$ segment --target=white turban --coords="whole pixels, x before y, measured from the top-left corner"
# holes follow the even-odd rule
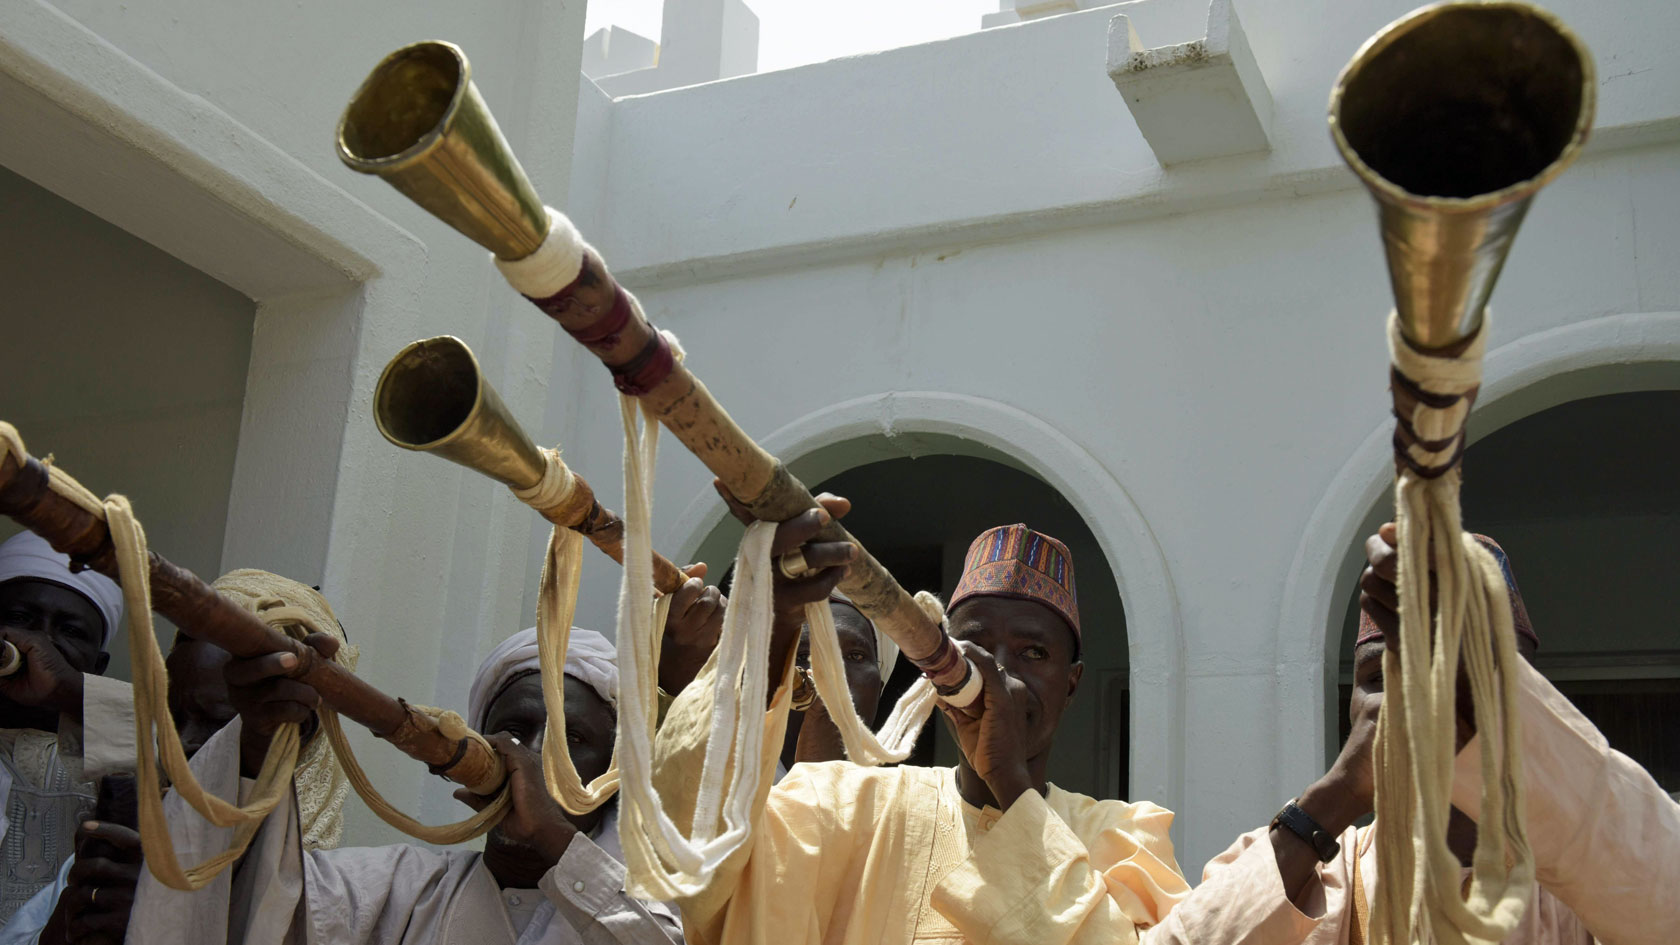
[[[115,581],[92,570],[71,571],[69,557],[54,550],[45,539],[27,530],[0,544],[0,584],[19,579],[35,579],[59,585],[84,597],[100,612],[104,620],[102,644],[107,644],[121,622],[123,611],[122,589]]]
[[[222,596],[257,615],[287,613],[289,618],[279,626],[296,625],[307,631],[322,632],[335,638],[340,644],[333,661],[354,673],[359,657],[359,649],[350,644],[329,603],[319,591],[283,576],[255,569],[237,569],[216,580],[212,586]],[[351,786],[326,738],[317,735],[304,750],[293,775],[303,847],[309,850],[336,848],[342,838],[343,823],[342,810]]]
[[[890,678],[899,656],[899,648],[893,640],[879,629],[877,625],[861,611],[848,596],[836,589],[830,593],[830,601],[842,603],[858,612],[868,624],[873,632],[876,644],[879,670],[883,682]]]
[[[497,646],[480,666],[469,692],[469,722],[476,729],[483,730],[491,702],[514,677],[540,670],[536,627],[512,635]],[[563,672],[588,685],[616,711],[618,687],[616,647],[599,632],[574,627],[571,631]]]

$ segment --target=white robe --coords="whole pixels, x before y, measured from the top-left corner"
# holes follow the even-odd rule
[[[128,934],[129,945],[501,945],[594,945],[598,943],[681,943],[680,922],[669,907],[632,898],[623,891],[624,867],[599,845],[581,834],[543,878],[539,890],[500,890],[476,850],[437,850],[411,845],[304,852],[299,839],[295,802],[289,797],[268,819],[241,863],[195,894],[165,888],[146,872],[142,876]],[[237,720],[212,737],[191,762],[202,785],[232,800],[240,789]],[[183,862],[195,862],[225,847],[231,830],[211,827],[171,793],[165,802],[177,853]],[[616,847],[615,825],[608,820],[597,834],[603,846]]]
[[[61,716],[57,734],[30,729],[0,729],[0,923],[5,923],[36,892],[51,885],[72,851],[76,826],[93,812],[97,780],[107,774],[132,770],[135,752],[131,689],[127,683],[84,673],[83,724]]]

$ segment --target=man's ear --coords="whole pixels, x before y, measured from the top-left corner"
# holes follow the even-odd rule
[[[93,675],[103,675],[110,662],[110,655],[108,651],[101,650],[94,661],[93,666]]]
[[[1083,671],[1083,662],[1074,662],[1070,668],[1069,677],[1068,698],[1071,700],[1077,689],[1081,680]]]

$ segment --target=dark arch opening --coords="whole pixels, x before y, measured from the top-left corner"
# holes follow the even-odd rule
[[[1680,391],[1660,390],[1613,394],[1570,401],[1517,420],[1473,443],[1466,453],[1463,504],[1466,527],[1494,537],[1508,553],[1541,645],[1535,664],[1620,749],[1645,765],[1667,791],[1680,791],[1680,636],[1675,633],[1674,614],[1680,611],[1680,584],[1674,580],[1670,538],[1680,527],[1680,446],[1673,434],[1680,426]],[[1347,731],[1346,685],[1351,673],[1351,643],[1358,617],[1356,587],[1335,643],[1341,662],[1336,748]],[[1370,527],[1390,516],[1386,496],[1371,513]]]
[[[812,491],[841,494],[855,503],[846,525],[909,591],[934,590],[947,600],[958,579],[967,545],[982,531],[996,525],[1022,522],[1066,542],[1074,560],[1081,613],[1085,669],[1080,690],[1064,718],[1050,766],[1050,779],[1065,789],[1100,797],[1125,796],[1129,774],[1128,656],[1124,609],[1111,568],[1089,527],[1062,494],[1033,475],[995,459],[944,453],[863,463],[812,484]],[[957,750],[937,718],[926,729],[909,764],[955,764]],[[915,679],[915,669],[901,661],[883,693],[881,718]],[[738,540],[740,528],[730,520],[708,537],[705,547],[721,547]]]

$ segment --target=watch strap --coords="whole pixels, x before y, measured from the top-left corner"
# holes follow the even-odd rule
[[[1340,843],[1292,800],[1284,806],[1273,819],[1271,826],[1283,828],[1294,834],[1314,849],[1320,861],[1326,863],[1336,858],[1340,851]]]

